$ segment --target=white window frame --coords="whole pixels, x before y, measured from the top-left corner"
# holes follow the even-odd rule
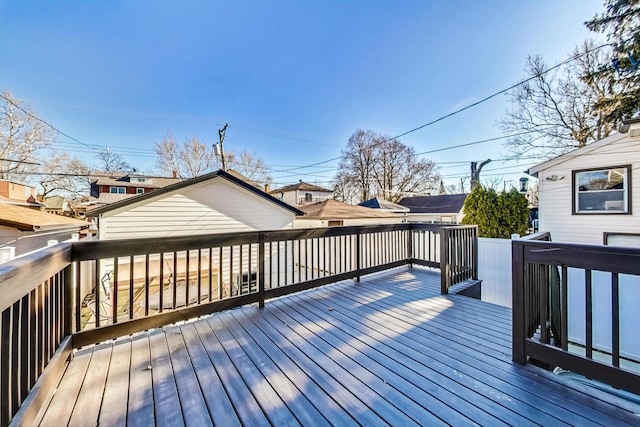
[[[126,187],[118,186],[110,186],[109,189],[109,193],[112,194],[126,194]]]
[[[136,188],[136,194],[144,194],[144,188]]]

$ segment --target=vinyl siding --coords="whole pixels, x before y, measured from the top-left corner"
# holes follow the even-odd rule
[[[636,138],[623,138],[607,145],[548,168],[539,172],[539,197],[540,231],[551,231],[552,241],[561,242],[591,244],[599,245],[603,243],[603,232],[612,232],[640,233],[640,145],[640,140]],[[593,168],[603,168],[624,165],[631,165],[631,176],[632,180],[630,202],[632,213],[628,215],[614,214],[573,215],[572,210],[572,171]],[[554,175],[562,178],[554,181],[546,179]]]
[[[287,227],[293,222],[294,214],[233,184],[219,179],[186,189],[177,194],[170,194],[158,199],[151,200],[146,203],[113,213],[100,219],[101,238],[106,240],[187,235],[196,235],[239,231],[281,229]]]

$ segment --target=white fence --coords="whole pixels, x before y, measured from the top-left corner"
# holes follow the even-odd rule
[[[512,306],[512,274],[511,251],[511,239],[478,238],[478,278],[482,280],[481,293],[481,300],[508,307]]]

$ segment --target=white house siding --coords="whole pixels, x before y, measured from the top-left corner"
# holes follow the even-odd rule
[[[603,244],[603,232],[640,233],[640,139],[630,138],[622,134],[618,140],[550,167],[539,172],[539,209],[540,219],[539,227],[541,231],[549,231],[553,241],[559,242],[593,244]],[[627,165],[631,164],[632,192],[630,199],[633,215],[608,214],[572,215],[572,171],[584,169]]]
[[[333,193],[321,191],[306,190],[295,190],[282,193],[277,193],[272,195],[290,205],[295,206],[314,203],[323,201],[332,198]],[[308,202],[305,201],[305,194],[310,193],[312,196],[312,201]]]
[[[240,231],[281,229],[291,225],[294,218],[294,214],[241,188],[222,180],[218,180],[186,189],[179,194],[169,195],[129,209],[107,214],[100,219],[100,239],[105,240],[188,235],[196,235]]]

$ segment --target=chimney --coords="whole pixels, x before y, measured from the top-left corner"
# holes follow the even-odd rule
[[[270,189],[270,187],[268,183],[267,182],[264,186],[264,191],[265,193],[269,193]]]
[[[175,180],[178,177],[178,173],[176,169],[175,168],[172,172],[172,176]]]

